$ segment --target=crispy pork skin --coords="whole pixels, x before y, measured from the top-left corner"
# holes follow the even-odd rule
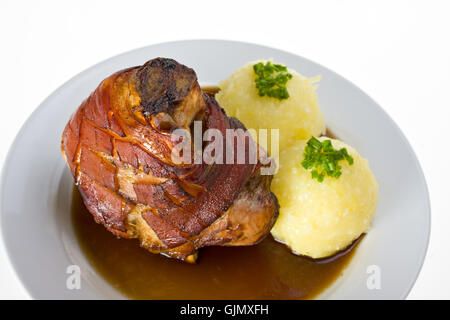
[[[198,248],[214,245],[239,246],[256,244],[268,234],[278,214],[278,202],[270,190],[271,176],[259,174],[263,165],[259,162],[252,164],[248,160],[242,164],[175,163],[172,158],[172,150],[180,141],[172,139],[174,130],[184,130],[187,137],[193,137],[193,120],[200,121],[203,131],[211,128],[219,130],[225,139],[227,129],[246,129],[237,119],[228,117],[213,98],[202,92],[193,70],[170,59],[158,58],[149,61],[141,66],[120,71],[105,79],[91,95],[84,101],[68,122],[62,136],[62,152],[87,207],[97,223],[101,223],[111,232],[120,238],[138,238],[142,246],[152,253],[159,253],[189,262],[195,262]],[[264,154],[251,138],[245,140],[246,150],[254,147]],[[192,147],[207,148],[208,142],[196,147],[192,138]],[[238,137],[243,134],[243,130],[236,130]],[[194,158],[194,152],[188,156]]]

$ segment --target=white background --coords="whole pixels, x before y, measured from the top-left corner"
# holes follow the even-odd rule
[[[377,101],[399,125],[411,143],[423,168],[429,187],[432,211],[432,229],[429,249],[422,271],[408,298],[413,299],[450,299],[450,211],[448,182],[450,178],[450,110],[450,1],[281,1],[232,1],[130,1],[7,1],[1,0],[0,8],[0,166],[4,161],[8,149],[19,129],[34,109],[54,90],[77,73],[109,57],[135,48],[172,40],[207,38],[238,40],[268,45],[303,56],[330,68],[356,84]],[[0,243],[0,298],[27,298],[28,296],[15,275]]]

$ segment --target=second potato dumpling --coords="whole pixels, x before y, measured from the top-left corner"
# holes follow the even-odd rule
[[[338,178],[326,176],[321,182],[311,177],[311,171],[304,168],[301,164],[304,158],[304,152],[307,141],[297,141],[289,148],[281,151],[280,160],[282,164],[272,183],[272,190],[277,196],[280,206],[280,214],[271,232],[275,239],[288,245],[294,253],[309,256],[313,258],[322,258],[330,256],[346,248],[363,233],[369,228],[374,215],[378,198],[378,184],[369,167],[368,161],[360,156],[356,150],[341,141],[322,137],[318,141],[330,140],[335,149],[345,148],[353,159],[352,165],[343,160],[339,162],[342,174]]]
[[[266,96],[260,96],[255,85],[256,75],[252,66],[261,61],[248,63],[233,72],[233,74],[219,84],[220,90],[214,97],[225,110],[228,116],[237,117],[247,128],[258,129],[279,129],[279,147],[281,151],[297,139],[307,139],[312,136],[318,136],[325,131],[324,117],[319,107],[315,84],[319,78],[308,79],[290,68],[288,71],[293,77],[285,84],[290,97],[282,100]],[[271,153],[272,149],[268,148],[267,152]]]

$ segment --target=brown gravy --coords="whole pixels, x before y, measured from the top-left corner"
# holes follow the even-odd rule
[[[310,299],[316,297],[338,278],[351,259],[359,241],[355,241],[350,247],[330,258],[317,260],[292,254],[286,246],[275,241],[270,235],[258,245],[247,247],[208,247],[200,249],[198,263],[190,264],[150,253],[140,247],[137,240],[122,240],[115,237],[101,225],[95,223],[91,215],[84,206],[78,189],[74,186],[72,209],[72,218],[75,231],[82,250],[96,270],[114,287],[128,297],[134,299]],[[218,91],[218,87],[203,87],[204,92],[212,96]],[[327,131],[327,135],[334,136]]]
[[[275,241],[270,235],[260,244],[248,247],[208,247],[200,249],[198,262],[194,265],[150,253],[140,247],[137,240],[118,239],[102,226],[96,223],[85,207],[76,186],[73,193],[72,218],[75,231],[81,247],[90,262],[100,275],[126,296],[133,299],[310,299],[315,297],[335,281],[341,274],[353,255],[355,246],[331,259],[315,261],[309,258],[292,254],[287,247]]]

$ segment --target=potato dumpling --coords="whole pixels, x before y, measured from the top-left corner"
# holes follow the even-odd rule
[[[291,69],[287,69],[292,76],[286,86],[290,97],[282,100],[266,96],[259,96],[255,84],[256,75],[252,66],[258,62],[249,62],[237,70],[230,76],[219,84],[220,90],[215,97],[218,102],[225,110],[228,116],[237,117],[247,128],[258,129],[279,129],[279,147],[281,151],[288,146],[296,139],[309,139],[311,135],[318,136],[325,131],[325,124],[323,115],[320,111],[316,92],[316,84],[319,78],[308,79]],[[270,155],[270,147],[268,151]]]
[[[271,232],[275,239],[288,245],[294,253],[309,256],[313,258],[321,258],[326,257],[346,248],[363,233],[367,231],[374,215],[378,199],[378,184],[369,167],[368,161],[360,156],[353,148],[338,140],[321,137],[320,141],[330,139],[334,149],[346,148],[349,155],[353,157],[354,161],[353,165],[349,165],[347,161],[339,161],[342,173],[338,179],[326,176],[322,182],[312,179],[310,170],[305,170],[301,164],[304,158],[304,151],[307,141],[297,141],[289,148],[281,151],[280,156],[281,165],[272,183],[272,190],[278,198],[280,205],[280,215]]]

